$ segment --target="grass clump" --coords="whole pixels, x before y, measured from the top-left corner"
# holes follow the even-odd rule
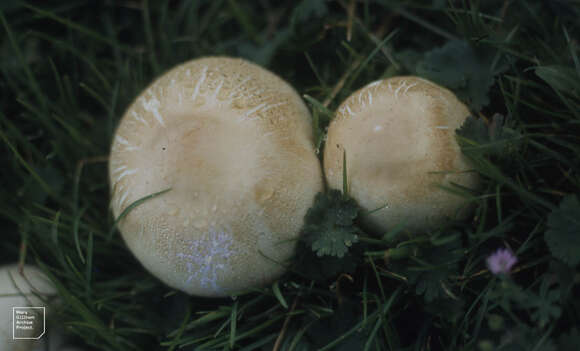
[[[53,281],[63,302],[57,317],[75,343],[101,350],[483,350],[573,350],[579,342],[578,261],[580,254],[580,62],[578,58],[579,8],[574,1],[354,1],[244,2],[235,0],[166,2],[147,0],[138,2],[10,1],[0,4],[0,161],[0,216],[3,238],[0,256],[3,264],[18,260],[40,266]],[[473,115],[457,133],[458,141],[483,178],[483,188],[477,193],[458,188],[477,206],[473,217],[427,233],[407,233],[404,228],[392,228],[386,233],[368,233],[357,227],[357,211],[345,197],[329,195],[320,213],[340,212],[343,205],[350,211],[342,230],[350,245],[323,247],[328,237],[304,236],[296,268],[270,286],[234,299],[198,299],[169,289],[143,269],[126,248],[109,213],[106,161],[114,128],[129,103],[153,78],[176,64],[203,55],[238,55],[267,67],[294,85],[312,109],[317,147],[322,148],[326,128],[340,102],[358,88],[377,79],[410,73],[426,77],[453,90],[470,108]],[[501,271],[490,272],[487,262],[498,248],[507,248],[518,263]],[[336,224],[308,222],[306,229],[319,225],[334,229]]]

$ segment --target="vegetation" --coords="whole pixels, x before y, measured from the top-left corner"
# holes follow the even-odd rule
[[[56,320],[75,338],[73,342],[100,350],[382,350],[576,350],[580,340],[580,283],[580,62],[579,58],[580,4],[575,0],[432,0],[244,1],[238,0],[142,1],[8,1],[0,2],[0,185],[0,223],[3,237],[0,255],[3,264],[18,261],[38,265],[52,278],[63,302]],[[357,88],[380,78],[408,74],[424,76],[453,90],[471,109],[472,115],[457,133],[458,142],[484,180],[480,191],[455,187],[447,189],[466,197],[476,207],[473,217],[426,233],[411,233],[399,226],[384,233],[368,232],[356,225],[361,212],[345,192],[319,195],[306,224],[293,269],[271,285],[242,296],[224,299],[201,299],[171,290],[142,268],[127,249],[114,225],[108,203],[107,156],[115,126],[130,102],[153,78],[180,62],[206,55],[242,56],[268,68],[292,84],[312,108],[317,148],[323,148],[324,132],[338,104]],[[512,266],[506,263],[506,255],[518,261]],[[332,242],[333,231],[342,243]]]

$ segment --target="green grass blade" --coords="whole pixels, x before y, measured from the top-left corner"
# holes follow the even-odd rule
[[[110,229],[109,236],[109,240],[111,240],[113,234],[119,222],[132,210],[143,203],[151,199],[166,193],[170,191],[172,189],[170,188],[163,190],[143,197],[135,201],[125,208],[114,222],[112,228]]]
[[[237,300],[232,307],[232,309],[230,317],[230,328],[229,341],[229,345],[230,349],[233,349],[234,347],[236,336],[237,321],[238,315],[237,316],[239,300],[238,302]]]
[[[288,309],[288,305],[285,299],[280,290],[279,283],[277,280],[272,286],[272,290],[274,294],[274,295],[280,304],[286,309]]]

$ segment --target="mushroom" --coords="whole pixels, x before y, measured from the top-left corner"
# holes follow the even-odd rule
[[[16,319],[17,324],[14,323],[14,307],[44,307],[46,312],[46,304],[39,297],[46,300],[56,295],[56,290],[50,280],[38,268],[28,265],[24,265],[21,272],[17,263],[0,267],[0,316],[0,350],[10,351],[35,349],[45,345],[43,340],[21,339],[28,337],[36,337],[42,334],[43,330],[42,314],[37,313],[38,309],[17,309],[27,315],[19,314]],[[15,331],[17,339],[12,338]]]
[[[373,82],[355,92],[342,103],[329,127],[324,155],[324,170],[329,187],[341,189],[343,180],[343,153],[346,153],[347,175],[349,193],[368,213],[362,221],[373,230],[386,231],[400,224],[410,231],[429,230],[441,225],[450,217],[462,218],[468,214],[464,198],[443,189],[437,185],[449,186],[453,183],[472,189],[478,185],[478,176],[472,172],[455,139],[455,131],[469,114],[467,107],[450,91],[427,80],[411,76],[402,76]]]
[[[124,115],[114,137],[109,164],[113,215],[117,218],[134,203],[117,224],[127,245],[143,266],[169,286],[192,295],[212,297],[233,295],[259,287],[274,280],[285,271],[285,263],[292,256],[306,210],[312,205],[316,193],[322,189],[322,177],[320,164],[315,154],[309,111],[293,88],[273,73],[242,59],[219,57],[209,57],[193,60],[175,67],[156,80],[136,98]],[[169,191],[140,202],[135,201],[165,190]]]

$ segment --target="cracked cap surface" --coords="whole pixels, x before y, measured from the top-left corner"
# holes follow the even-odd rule
[[[123,117],[114,137],[109,165],[113,215],[117,218],[130,204],[143,197],[167,189],[171,190],[136,206],[119,223],[120,231],[129,248],[146,268],[171,287],[199,296],[226,296],[266,284],[283,273],[285,261],[291,257],[306,211],[312,204],[316,193],[322,190],[322,178],[320,166],[314,152],[309,111],[293,88],[274,74],[246,60],[222,57],[208,57],[187,62],[172,69],[153,82],[132,104]]]
[[[342,103],[329,127],[324,156],[325,175],[330,188],[342,189],[343,150],[346,150],[349,193],[364,209],[370,211],[384,207],[365,218],[366,224],[376,230],[385,231],[404,221],[408,230],[425,230],[440,225],[449,217],[463,217],[469,211],[458,211],[464,204],[464,199],[437,187],[438,184],[450,186],[451,181],[469,188],[477,187],[478,176],[466,170],[470,168],[455,139],[455,131],[470,113],[465,105],[458,100],[452,92],[427,80],[416,77],[406,76],[387,79],[371,83],[355,92]]]

